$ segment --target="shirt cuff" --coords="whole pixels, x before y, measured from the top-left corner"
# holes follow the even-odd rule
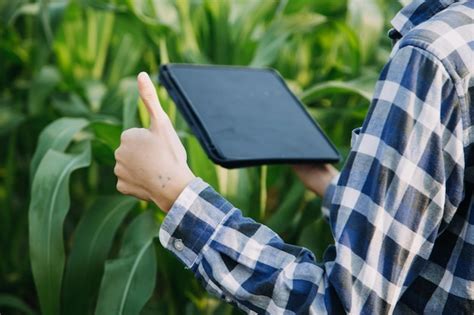
[[[322,204],[321,208],[323,217],[327,220],[329,220],[330,212],[331,207],[337,182],[339,178],[339,174],[338,173],[331,181],[327,188],[323,197]]]
[[[210,241],[216,230],[221,223],[233,207],[230,203],[221,196],[211,187],[200,178],[194,178],[181,193],[165,217],[159,231],[159,239],[162,245],[173,253],[184,263],[187,268],[191,268],[199,262],[201,253]]]

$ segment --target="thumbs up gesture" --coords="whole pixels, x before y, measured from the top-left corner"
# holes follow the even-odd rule
[[[195,177],[187,164],[186,152],[169,119],[160,104],[154,87],[149,77],[144,71],[137,76],[139,94],[149,113],[150,119],[150,128],[131,128],[122,133],[120,146],[115,152],[116,163],[114,171],[118,179],[117,190],[123,194],[135,196],[140,199],[154,201],[165,213],[169,210],[181,192]]]

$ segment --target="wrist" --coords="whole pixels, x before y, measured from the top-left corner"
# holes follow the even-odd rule
[[[156,189],[154,189],[150,194],[150,198],[159,208],[165,212],[168,212],[171,208],[176,200],[183,191],[196,177],[188,168],[185,172],[174,179],[172,177],[167,185],[162,185]]]
[[[320,197],[324,197],[325,194],[327,189],[330,185],[332,181],[339,173],[336,168],[329,164],[326,164],[322,166],[324,168],[324,172],[323,172],[321,177],[322,179],[322,185],[315,190],[317,190],[316,192]]]

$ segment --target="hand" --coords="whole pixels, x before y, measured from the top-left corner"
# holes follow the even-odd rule
[[[140,128],[131,128],[122,133],[120,146],[115,152],[116,163],[114,171],[118,179],[117,190],[125,195],[131,195],[144,200],[151,200],[156,203],[159,208],[166,212],[170,209],[176,199],[186,186],[195,178],[187,163],[187,156],[184,148],[168,117],[161,107],[154,86],[146,72],[141,72],[137,77],[139,93],[150,115],[150,129]]]
[[[336,168],[329,164],[314,165],[306,164],[301,165],[293,165],[293,169],[297,175],[306,187],[321,197],[323,197],[327,188],[331,182],[332,179],[339,174]]]

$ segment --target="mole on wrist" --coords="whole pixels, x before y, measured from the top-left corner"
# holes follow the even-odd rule
[[[165,188],[167,184],[171,179],[172,178],[168,176],[158,175],[158,179],[160,180],[161,188]]]

